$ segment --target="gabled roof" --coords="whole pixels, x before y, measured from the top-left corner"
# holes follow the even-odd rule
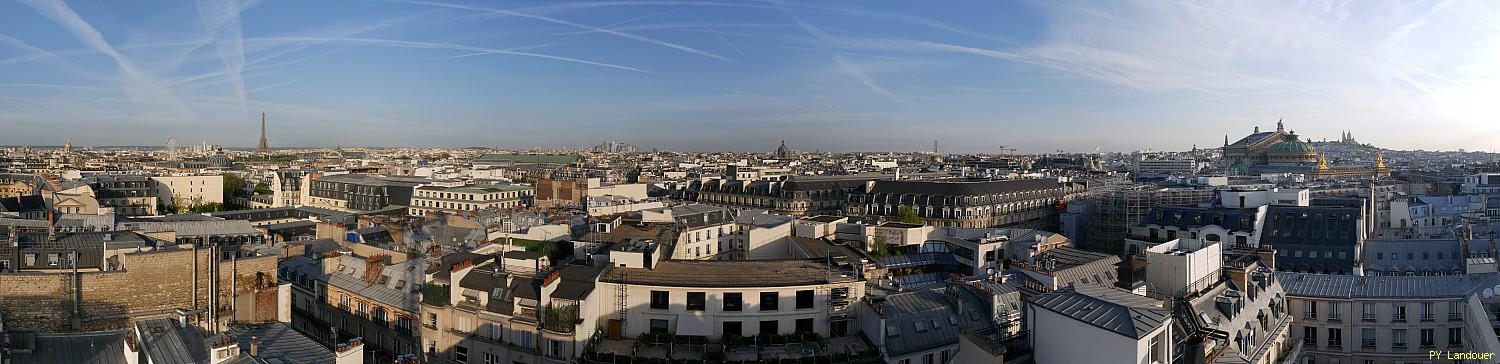
[[[1042,294],[1031,299],[1032,305],[1091,325],[1133,339],[1139,340],[1164,325],[1170,317],[1171,311],[1161,308],[1161,302],[1112,287],[1076,286]]]

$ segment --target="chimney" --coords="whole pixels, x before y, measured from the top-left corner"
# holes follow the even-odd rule
[[[249,342],[249,354],[253,357],[258,357],[259,355],[260,340],[256,336],[252,336]]]
[[[335,353],[336,357],[335,364],[363,364],[363,347],[361,338],[354,338],[345,343],[338,344],[335,349]]]
[[[1276,252],[1274,248],[1267,246],[1263,246],[1256,251],[1262,265],[1273,268],[1276,267],[1275,258],[1276,260]]]

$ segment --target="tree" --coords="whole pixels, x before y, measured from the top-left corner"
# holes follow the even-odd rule
[[[878,258],[886,257],[896,255],[895,250],[887,244],[883,236],[875,236],[872,243],[869,251],[872,256]]]
[[[922,218],[918,216],[913,208],[909,206],[899,206],[896,217],[898,221],[910,224],[919,224],[917,225],[925,224],[925,222]]]
[[[241,207],[231,202],[236,196],[246,185],[245,180],[238,175],[233,173],[223,173],[223,208],[226,210],[235,210]]]
[[[272,192],[269,184],[262,182],[255,185],[254,192],[257,194],[271,194]]]

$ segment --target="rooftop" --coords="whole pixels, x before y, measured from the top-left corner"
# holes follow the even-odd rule
[[[1078,286],[1063,289],[1036,296],[1030,300],[1033,305],[1133,339],[1140,339],[1164,325],[1170,316],[1170,311],[1161,308],[1161,302],[1112,287]]]
[[[35,337],[34,345],[30,353],[16,353],[11,357],[14,364],[37,364],[60,363],[93,364],[122,364],[129,363],[124,355],[124,332],[117,331],[76,334],[44,335]]]
[[[452,187],[432,186],[431,185],[419,187],[420,190],[439,191],[465,193],[493,193],[533,189],[534,187],[530,186],[506,184],[481,184],[477,185],[472,185]]]
[[[267,324],[253,325],[234,325],[226,334],[237,341],[242,352],[248,353],[251,347],[250,340],[254,338],[260,341],[256,357],[271,364],[316,363],[330,363],[335,361],[335,355],[332,351],[308,337],[279,322],[272,322]]]
[[[1456,298],[1464,297],[1478,290],[1495,285],[1500,277],[1494,274],[1469,275],[1421,276],[1361,276],[1282,272],[1277,272],[1277,277],[1289,295],[1303,297],[1314,297],[1347,299],[1356,298],[1387,299]]]
[[[1028,179],[1026,180],[979,181],[876,181],[870,193],[935,195],[948,196],[963,195],[983,195],[1022,192],[1055,188],[1063,186],[1058,181],[1050,179]]]
[[[706,261],[667,260],[657,263],[653,269],[612,267],[599,281],[654,286],[685,287],[772,287],[812,285],[829,283],[854,282],[853,278],[842,276],[821,261],[807,260]]]

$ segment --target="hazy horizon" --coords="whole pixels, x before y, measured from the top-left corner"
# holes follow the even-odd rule
[[[1002,144],[1025,153],[1162,150],[1216,147],[1249,134],[1254,127],[1273,130],[1278,118],[1304,138],[1336,140],[1346,130],[1362,143],[1398,150],[1493,150],[1500,133],[1500,21],[1500,3],[1476,1],[1398,3],[1367,1],[1235,2],[1138,1],[1089,5],[1032,1],[967,3],[956,7],[907,2],[707,2],[662,0],[505,4],[465,1],[101,1],[21,0],[0,5],[0,145],[164,145],[170,136],[185,146],[202,142],[240,148],[256,145],[261,112],[267,112],[270,145],[571,148],[613,139],[642,147],[692,151],[771,151],[782,140],[802,151],[925,151],[937,140],[945,153],[996,153]]]

